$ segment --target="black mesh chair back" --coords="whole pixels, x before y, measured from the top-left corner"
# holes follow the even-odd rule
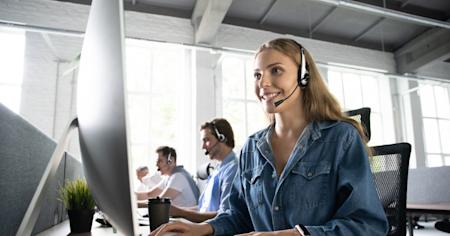
[[[370,117],[371,109],[368,107],[364,107],[359,109],[346,111],[345,114],[359,122],[360,122],[363,127],[365,134],[367,138],[367,141],[370,141],[371,136],[370,121]]]
[[[408,143],[396,143],[398,144],[385,145],[372,147],[373,149],[373,154],[370,159],[370,163],[378,195],[382,204],[389,222],[390,228],[388,235],[402,236],[406,236],[406,218],[406,203],[409,161],[411,149],[411,145]]]

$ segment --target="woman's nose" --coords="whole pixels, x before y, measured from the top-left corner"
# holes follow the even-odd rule
[[[259,86],[262,87],[266,87],[271,85],[271,80],[270,76],[265,75],[261,75],[261,77],[259,81]]]

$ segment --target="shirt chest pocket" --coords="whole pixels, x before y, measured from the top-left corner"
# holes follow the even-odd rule
[[[256,207],[260,206],[263,202],[263,177],[262,172],[263,170],[263,166],[252,169],[244,171],[242,175],[242,176],[244,180],[244,184],[243,185],[246,197],[246,201],[249,206]]]
[[[288,191],[290,191],[289,197],[289,201],[300,203],[299,205],[303,208],[310,208],[319,206],[326,201],[330,194],[330,177],[331,163],[323,161],[321,162],[299,162],[292,170],[288,183]]]

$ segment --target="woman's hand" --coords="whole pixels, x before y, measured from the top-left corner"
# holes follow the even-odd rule
[[[193,223],[175,222],[171,222],[166,224],[162,225],[153,231],[149,236],[164,236],[165,233],[169,232],[173,232],[178,233],[175,235],[188,236],[193,236],[210,235],[214,232],[212,226],[206,223],[197,224]]]
[[[270,232],[252,232],[243,234],[235,235],[238,236],[300,236],[300,234],[294,229],[287,229],[289,230],[285,230]]]

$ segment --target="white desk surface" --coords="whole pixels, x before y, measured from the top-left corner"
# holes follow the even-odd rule
[[[91,232],[87,233],[74,234],[70,234],[70,225],[69,220],[66,220],[61,223],[50,228],[36,235],[37,236],[62,236],[66,235],[81,236],[128,236],[116,231],[115,233],[112,227],[102,227],[99,223],[95,221],[96,215],[95,216],[92,225]],[[149,235],[150,230],[150,226],[139,226],[138,231],[139,235],[145,236]],[[189,223],[190,221],[182,218],[178,218],[174,219],[170,218],[171,221],[180,221]],[[176,233],[167,233],[163,236],[171,236],[176,235]]]
[[[39,236],[63,236],[65,235],[84,236],[126,236],[119,232],[114,232],[113,228],[111,227],[101,227],[101,225],[94,220],[92,224],[92,228],[90,233],[70,234],[70,225],[68,220],[66,220],[61,223],[50,228],[36,235]],[[141,233],[141,235],[146,236],[149,234],[150,230],[149,226],[140,226],[139,229],[139,233]]]

